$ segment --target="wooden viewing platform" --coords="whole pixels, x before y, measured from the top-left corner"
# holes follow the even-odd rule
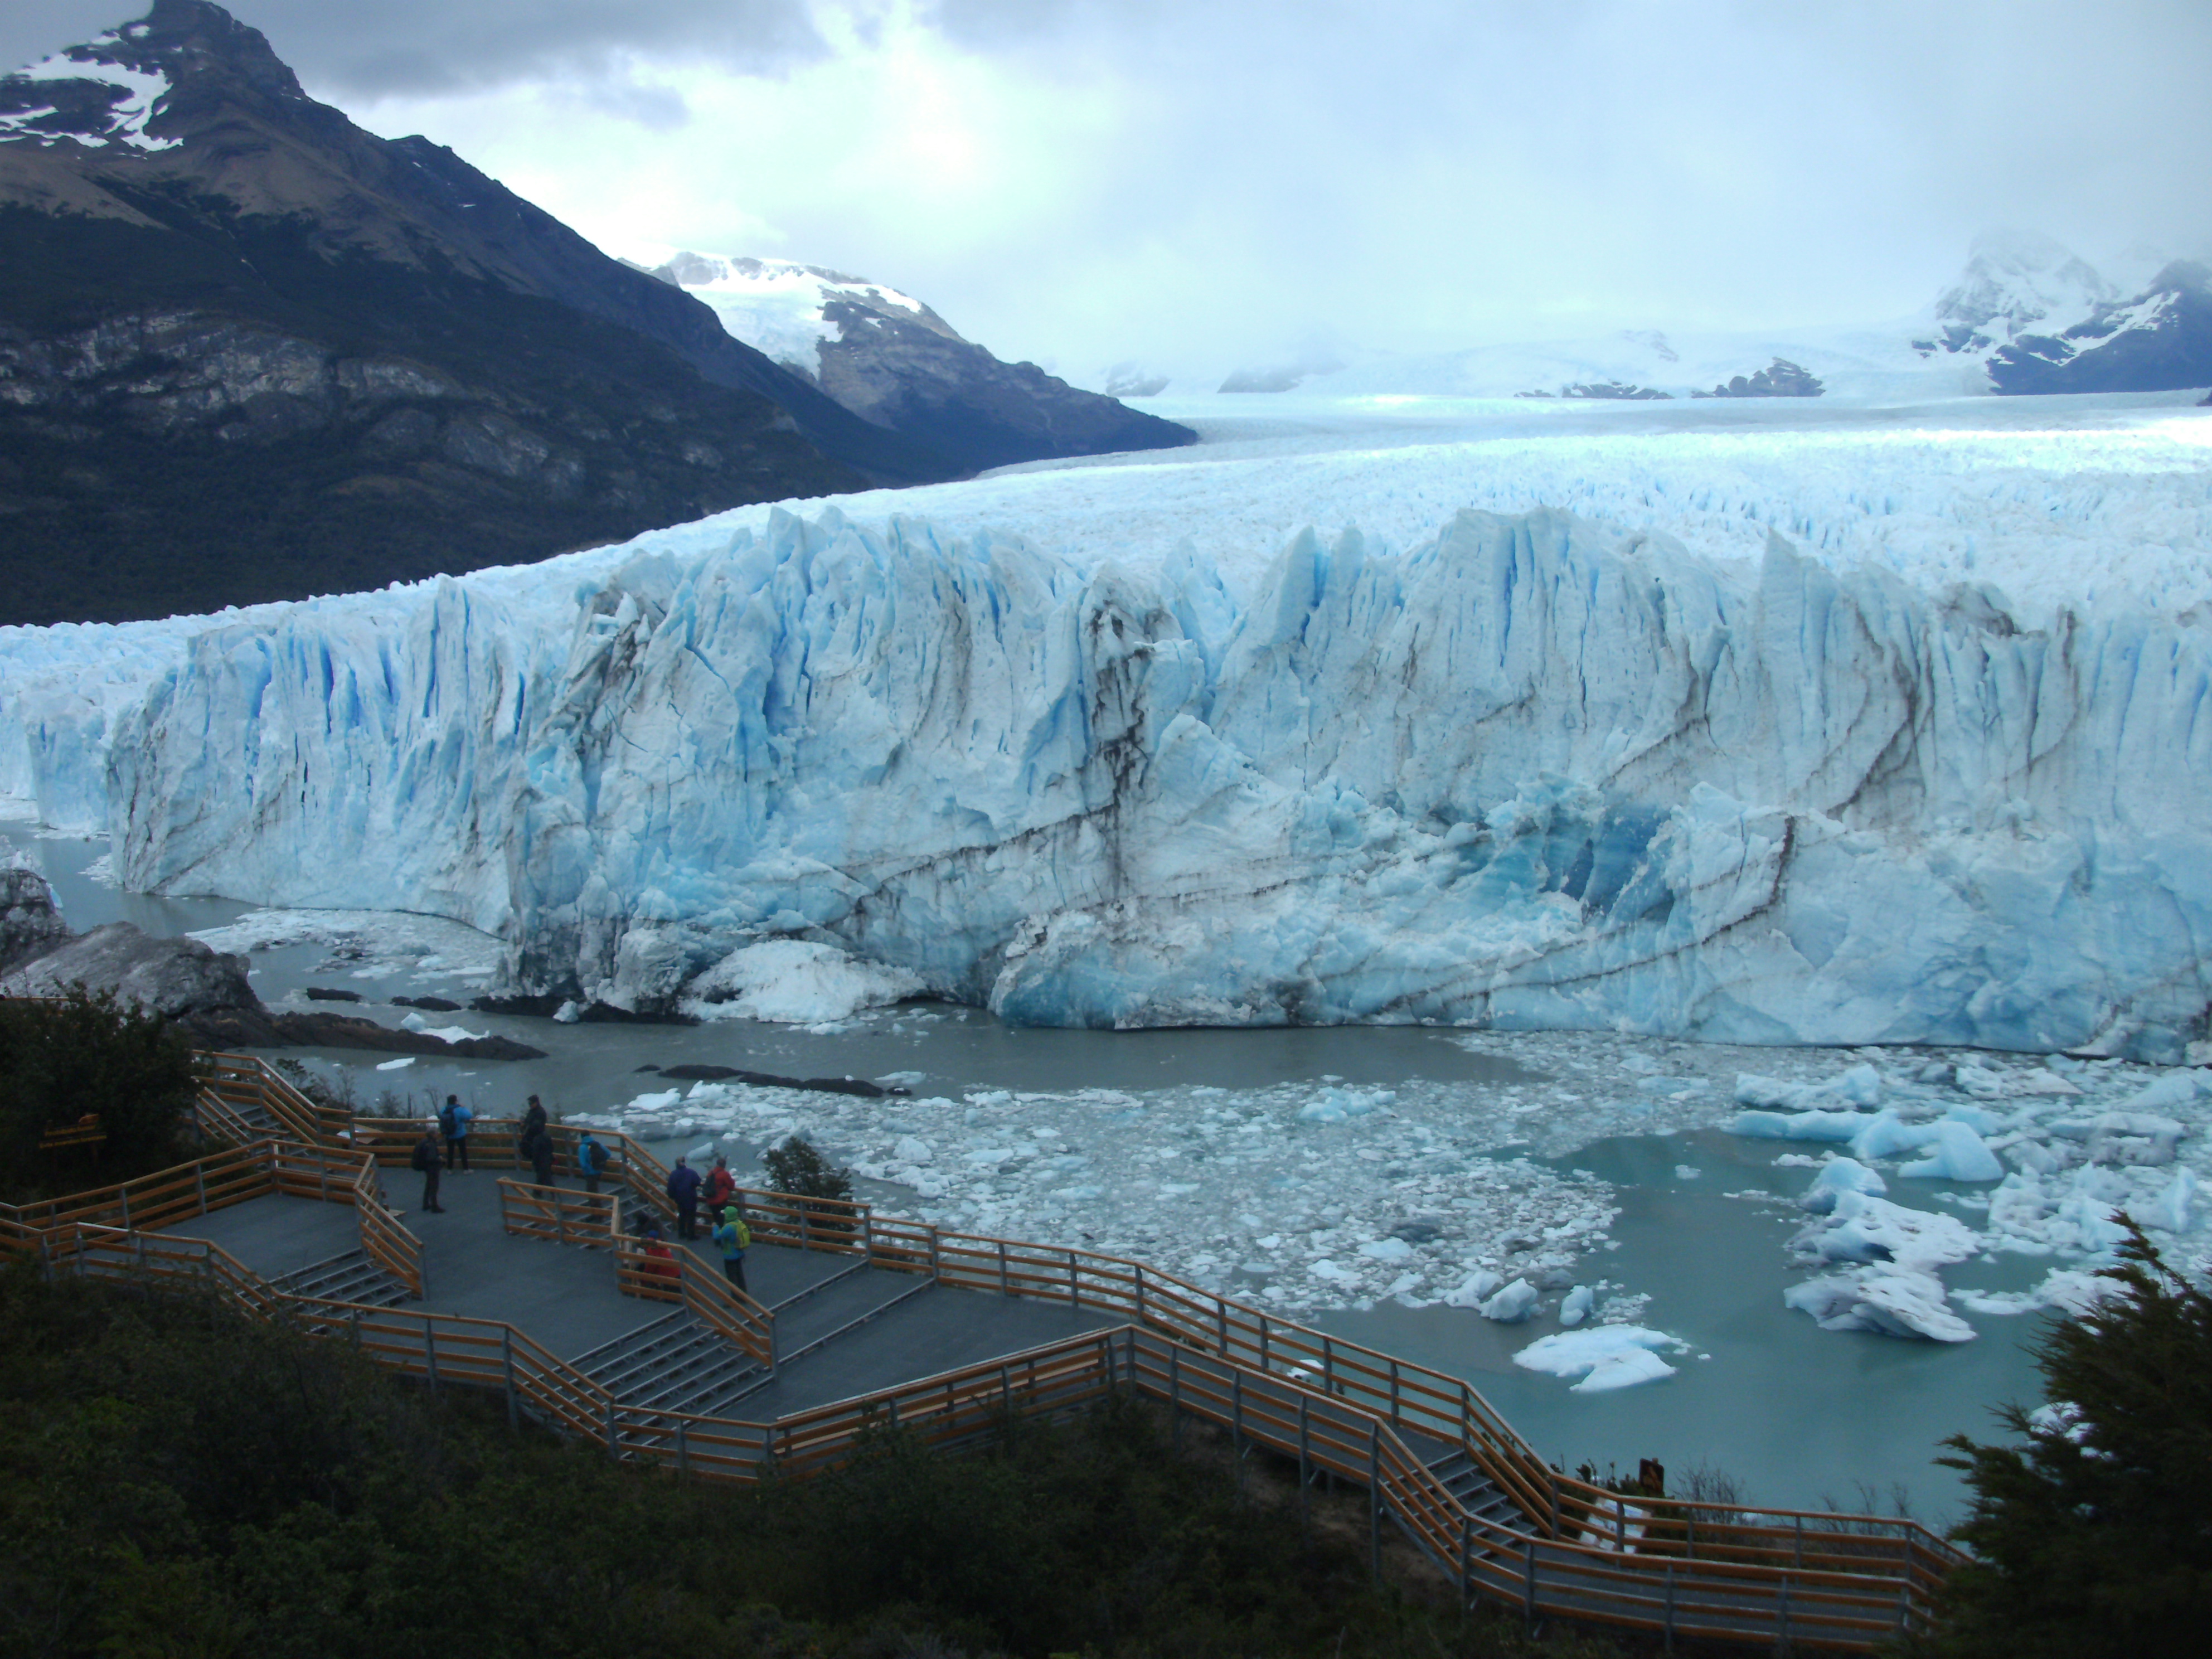
[[[1924,1626],[1931,1598],[1961,1554],[1911,1521],[1620,1497],[1547,1466],[1466,1381],[1320,1334],[1135,1262],[1085,1251],[951,1232],[846,1203],[746,1189],[748,1295],[726,1284],[712,1249],[677,1241],[665,1165],[628,1135],[598,1134],[617,1161],[597,1195],[572,1184],[576,1132],[552,1126],[564,1184],[541,1188],[517,1173],[516,1123],[478,1119],[469,1136],[474,1172],[444,1176],[441,1212],[402,1216],[391,1207],[386,1170],[404,1185],[420,1122],[357,1117],[316,1105],[258,1060],[204,1055],[198,1125],[228,1149],[147,1178],[40,1205],[0,1207],[0,1245],[40,1258],[50,1272],[190,1279],[263,1316],[342,1339],[429,1384],[497,1390],[511,1413],[698,1479],[805,1475],[838,1461],[871,1425],[893,1423],[947,1449],[991,1438],[1007,1412],[1062,1414],[1128,1389],[1297,1462],[1303,1490],[1323,1473],[1369,1492],[1373,1550],[1387,1519],[1474,1599],[1553,1617],[1708,1638],[1862,1649]],[[650,1218],[662,1228],[678,1270],[647,1256],[635,1230]]]

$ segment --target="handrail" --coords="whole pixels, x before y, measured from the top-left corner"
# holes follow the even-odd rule
[[[504,1231],[510,1235],[534,1237],[592,1249],[614,1249],[617,1242],[618,1210],[615,1194],[581,1193],[501,1176],[496,1182]]]

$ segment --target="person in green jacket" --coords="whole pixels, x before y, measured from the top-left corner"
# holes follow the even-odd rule
[[[725,1273],[731,1284],[742,1292],[747,1291],[744,1262],[744,1253],[750,1242],[750,1233],[738,1206],[732,1203],[723,1211],[721,1221],[712,1230],[711,1239],[721,1250]]]

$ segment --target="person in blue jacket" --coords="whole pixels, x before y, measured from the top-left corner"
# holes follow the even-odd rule
[[[446,1168],[449,1173],[456,1168],[456,1158],[461,1173],[471,1172],[469,1158],[468,1136],[474,1111],[450,1093],[447,1102],[441,1110],[439,1119],[445,1142]]]
[[[678,1156],[667,1180],[666,1192],[678,1208],[679,1237],[685,1242],[696,1238],[696,1207],[702,1182],[698,1173],[690,1168],[685,1157]]]
[[[750,1243],[750,1233],[737,1205],[732,1204],[724,1210],[720,1224],[713,1228],[711,1238],[720,1250],[726,1275],[731,1284],[742,1292],[747,1292],[744,1261],[746,1248]]]
[[[598,1194],[599,1180],[608,1169],[611,1162],[606,1148],[587,1130],[582,1133],[575,1155],[576,1162],[588,1193]]]

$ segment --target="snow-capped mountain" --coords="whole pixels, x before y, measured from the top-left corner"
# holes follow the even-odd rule
[[[2033,232],[2008,231],[1987,233],[1975,240],[1960,279],[1940,295],[1931,309],[1929,333],[1912,343],[1920,353],[1984,355],[2027,332],[2046,333],[2086,319],[2096,305],[2117,297],[2112,285],[2092,267],[2054,240]]]
[[[2165,391],[2212,385],[2203,264],[2148,258],[2141,248],[2119,256],[2136,289],[2125,289],[2059,242],[2029,232],[2002,232],[1977,238],[1961,273],[1920,313],[1889,321],[1734,331],[1640,328],[1558,340],[1503,341],[1451,350],[1389,354],[1334,342],[1328,356],[1286,356],[1273,365],[1210,376],[1191,370],[1167,375],[1121,363],[1102,377],[1118,386],[1192,392],[1217,385],[1223,392],[1643,401],[1709,397],[1819,397],[1880,401],[2016,392]]]
[[[2086,318],[2053,333],[2023,332],[1990,355],[1988,373],[1997,391],[2012,393],[2164,391],[2212,386],[2212,269],[2196,262],[2177,261],[2162,269],[2142,291],[2123,299],[2097,302]]]
[[[1124,407],[1112,398],[1072,387],[1030,363],[1006,364],[963,337],[926,304],[895,289],[829,269],[773,260],[684,252],[651,273],[704,301],[732,335],[807,379],[860,418],[939,449],[965,471],[1047,458],[1175,447],[1194,441],[1189,429]]]
[[[145,17],[0,80],[0,620],[152,615],[381,583],[536,557],[751,501],[952,476],[965,469],[848,410],[727,334],[703,305],[618,263],[448,151],[418,137],[386,141],[307,97],[264,37],[203,0],[156,0]]]

